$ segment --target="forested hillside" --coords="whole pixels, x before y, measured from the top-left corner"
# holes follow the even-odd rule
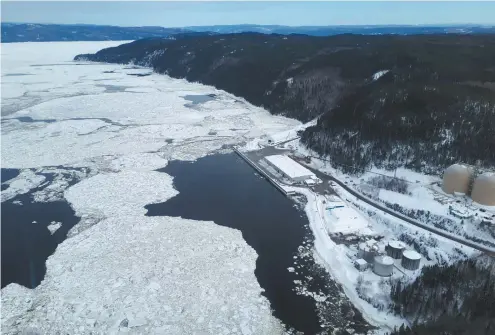
[[[267,35],[251,33],[208,36],[177,36],[175,40],[149,39],[103,50],[93,55],[80,55],[75,59],[119,63],[132,63],[152,67],[155,71],[175,77],[208,84],[245,98],[253,104],[265,107],[272,113],[281,114],[304,121],[319,117],[318,123],[303,133],[302,142],[320,154],[327,155],[336,163],[344,164],[359,170],[372,164],[387,168],[406,166],[420,171],[439,172],[447,165],[458,161],[487,167],[495,165],[495,35],[415,35],[411,36],[385,35],[380,36],[346,35],[319,37],[300,35]]]
[[[481,258],[462,261],[456,264],[444,267],[436,266],[424,268],[422,274],[410,285],[403,287],[398,283],[392,289],[392,298],[395,304],[394,310],[408,319],[413,324],[412,329],[403,327],[392,334],[395,335],[488,335],[495,334],[495,261],[491,258],[487,256]]]

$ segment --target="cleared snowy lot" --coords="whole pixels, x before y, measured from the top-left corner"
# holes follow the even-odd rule
[[[127,75],[149,71],[114,65],[76,63],[71,60],[76,54],[94,52],[119,42],[68,42],[64,43],[23,43],[2,45],[2,168],[38,168],[39,173],[50,166],[83,167],[91,169],[86,179],[71,187],[59,178],[51,188],[54,194],[63,194],[82,219],[47,262],[46,278],[38,287],[30,291],[13,283],[2,290],[2,332],[6,334],[30,331],[46,334],[65,333],[116,333],[120,332],[177,334],[198,333],[276,334],[284,331],[279,321],[273,317],[254,274],[257,255],[245,242],[238,231],[208,223],[165,217],[145,217],[143,205],[164,200],[175,195],[170,176],[151,171],[164,166],[172,159],[192,160],[228,146],[270,133],[288,130],[298,125],[297,121],[271,115],[267,112],[214,88],[153,74],[145,77]],[[43,181],[24,169],[7,190],[6,198],[30,190]],[[216,99],[188,108],[184,95],[216,94]],[[39,195],[38,200],[49,199],[49,195]]]

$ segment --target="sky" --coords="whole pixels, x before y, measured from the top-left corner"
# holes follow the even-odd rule
[[[367,1],[363,2],[354,1],[340,2],[265,2],[257,1],[243,2],[239,1],[229,2],[188,1],[176,2],[154,2],[114,1],[107,2],[45,1],[5,1],[1,0],[1,22],[49,23],[72,24],[76,23],[127,26],[153,26],[176,27],[206,25],[252,24],[268,24],[297,26],[304,25],[364,25],[405,24],[409,25],[466,23],[483,24],[495,24],[495,2],[449,2],[445,1],[437,2],[428,1],[418,2],[396,1],[374,2]]]

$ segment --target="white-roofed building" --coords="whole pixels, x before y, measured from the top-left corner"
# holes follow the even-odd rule
[[[365,271],[369,266],[368,262],[365,260],[360,258],[355,260],[354,263],[355,268],[359,270],[360,271]]]
[[[280,173],[285,177],[289,179],[293,182],[303,182],[308,179],[316,179],[314,173],[304,167],[292,159],[287,156],[283,155],[273,155],[265,157],[265,159],[269,165],[273,167],[278,173]]]

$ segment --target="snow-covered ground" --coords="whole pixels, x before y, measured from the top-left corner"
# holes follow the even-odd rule
[[[31,290],[12,284],[2,289],[2,332],[6,334],[28,331],[45,334],[66,333],[77,334],[122,332],[176,334],[196,333],[233,334],[274,334],[284,332],[280,322],[272,316],[268,301],[263,297],[254,273],[257,254],[245,242],[239,232],[215,224],[167,217],[145,217],[144,204],[162,202],[176,194],[170,176],[152,170],[165,166],[172,159],[193,160],[230,145],[243,143],[262,136],[292,129],[301,123],[282,117],[278,117],[215,88],[154,74],[144,77],[129,76],[128,73],[150,72],[121,65],[96,64],[71,61],[76,54],[93,52],[120,42],[60,42],[54,43],[18,43],[2,45],[2,168],[21,168],[21,173],[2,194],[2,201],[38,187],[45,179],[38,173],[58,172],[51,184],[34,197],[36,201],[52,201],[64,197],[82,219],[48,260],[45,280],[36,288]],[[189,108],[184,95],[217,94],[214,100]],[[84,169],[76,177],[83,180],[71,187],[62,172],[68,169]],[[58,222],[48,228],[55,231]]]
[[[420,212],[412,217],[426,224],[433,226],[478,242],[486,241],[495,245],[495,226],[481,225],[483,218],[495,215],[495,206],[483,206],[476,203],[468,196],[462,194],[452,195],[444,193],[440,186],[442,182],[440,177],[421,174],[404,168],[397,169],[395,173],[396,177],[404,180],[407,187],[407,195],[375,186],[372,180],[378,176],[394,177],[394,171],[388,171],[375,168],[360,176],[346,176],[342,178],[342,173],[340,173],[341,180],[346,180],[349,186],[387,205],[396,205],[402,207],[400,211],[407,215],[411,216],[413,212]],[[334,168],[332,174],[339,174]]]
[[[298,190],[302,193],[305,194],[308,200],[305,210],[310,220],[310,225],[315,236],[315,247],[316,259],[319,259],[321,263],[338,282],[342,284],[345,293],[358,309],[362,312],[364,317],[371,323],[375,325],[380,326],[382,331],[390,330],[394,326],[400,326],[404,320],[391,314],[386,311],[380,311],[375,308],[369,303],[360,298],[356,289],[358,279],[361,274],[353,265],[348,255],[349,251],[345,245],[341,244],[336,244],[330,237],[325,228],[328,224],[324,215],[325,205],[323,202],[324,197],[315,195],[305,190]],[[360,215],[354,211],[354,213],[350,212],[351,216],[347,217],[341,216],[337,221],[343,221],[348,223],[355,220],[354,215]],[[377,276],[368,272],[368,276],[377,282]]]
[[[364,217],[339,198],[335,197],[330,199],[326,198],[322,210],[323,216],[326,222],[327,231],[331,234],[341,233],[345,235],[358,234],[363,236],[368,235],[373,235],[370,222]]]
[[[244,151],[248,151],[257,150],[261,148],[266,145],[271,145],[280,143],[288,148],[292,147],[299,137],[298,132],[304,130],[308,127],[315,125],[317,121],[317,118],[306,123],[298,125],[288,130],[270,133],[261,137],[253,139],[249,141],[243,147],[239,148]],[[290,141],[286,143],[286,141]]]
[[[305,211],[310,223],[310,227],[315,237],[313,252],[315,260],[326,269],[335,280],[342,285],[346,295],[369,323],[378,327],[377,334],[384,334],[392,330],[395,326],[399,326],[406,321],[399,317],[395,316],[386,310],[380,310],[376,308],[369,302],[360,297],[357,290],[360,277],[365,278],[365,281],[369,281],[368,288],[375,288],[374,292],[369,292],[367,297],[371,302],[383,304],[386,308],[390,300],[386,289],[377,289],[373,286],[378,286],[384,280],[368,270],[364,273],[357,270],[353,265],[352,255],[353,249],[343,244],[336,243],[330,236],[330,230],[342,232],[363,230],[361,236],[373,233],[370,228],[370,223],[366,222],[360,213],[348,205],[336,215],[327,213],[326,209],[329,205],[327,196],[319,195],[305,188],[283,186],[287,191],[291,190],[304,195],[307,200]],[[337,203],[336,198],[332,197],[331,203]]]
[[[304,195],[307,199],[305,211],[309,219],[312,232],[315,236],[314,249],[314,257],[342,286],[346,295],[361,312],[366,320],[380,329],[376,332],[380,334],[385,333],[407,321],[392,314],[389,310],[391,284],[396,281],[410,282],[420,275],[420,270],[412,271],[403,269],[399,260],[395,261],[394,274],[390,277],[380,277],[373,273],[371,267],[363,272],[357,270],[353,264],[358,252],[356,244],[337,243],[331,236],[340,233],[365,240],[369,240],[377,236],[381,238],[376,244],[381,254],[385,253],[385,247],[388,241],[395,240],[402,235],[407,235],[411,239],[406,243],[407,249],[415,250],[411,242],[417,243],[426,251],[427,260],[424,256],[421,262],[421,266],[431,265],[443,262],[451,262],[456,259],[476,254],[474,250],[442,237],[434,235],[377,210],[373,207],[359,200],[337,185],[333,187],[339,197],[319,195],[305,188],[282,186],[284,188]]]

